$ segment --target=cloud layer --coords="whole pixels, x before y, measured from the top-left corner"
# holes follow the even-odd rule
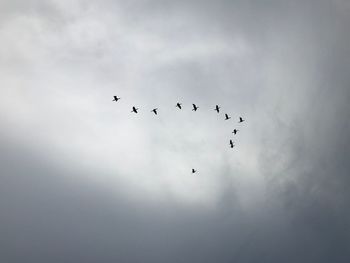
[[[345,1],[307,1],[301,2],[279,1],[110,1],[33,1],[1,1],[0,6],[0,158],[0,226],[1,238],[0,259],[4,262],[295,262],[348,262],[350,241],[348,200],[350,141],[349,111],[350,5]],[[213,109],[216,103],[234,119],[227,123]],[[235,127],[241,129],[235,139],[237,146],[232,152],[227,143]],[[137,116],[129,113],[133,104],[141,108]],[[244,116],[248,121],[239,127],[236,122],[238,116]],[[175,110],[176,101],[184,102],[184,111]],[[199,104],[200,110],[195,113],[190,110],[191,103]],[[160,115],[155,118],[149,111],[156,106]],[[123,97],[118,103],[112,103],[112,95]],[[199,172],[194,176],[190,173],[192,166]]]

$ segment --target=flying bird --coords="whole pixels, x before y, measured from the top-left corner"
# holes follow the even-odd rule
[[[230,120],[228,119],[232,118],[227,115],[229,114],[225,114],[225,120]]]
[[[176,106],[177,107],[180,109],[182,109],[181,105],[183,105],[181,103],[177,103]]]
[[[234,129],[232,133],[234,133],[236,135],[239,130],[235,129]]]
[[[239,123],[246,121],[241,118],[243,117],[239,117]]]
[[[217,104],[214,110],[218,112],[216,113],[219,113],[220,108]]]
[[[138,113],[137,109],[138,111],[138,108],[137,108],[134,106],[133,105],[132,110],[131,112]]]
[[[199,107],[194,104],[193,105],[192,103],[193,107],[192,111],[197,111],[197,110]]]
[[[233,148],[234,146],[232,139],[231,141],[230,139],[230,147]]]
[[[192,168],[192,172],[193,174],[197,172],[196,170]]]
[[[121,98],[116,97],[118,96],[114,96],[113,95],[114,99],[113,101],[117,101],[116,102]]]
[[[150,112],[154,112],[155,115],[157,115],[157,110],[159,109],[155,108]]]

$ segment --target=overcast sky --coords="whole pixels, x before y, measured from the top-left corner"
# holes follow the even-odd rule
[[[350,254],[350,102],[350,2],[346,0],[309,0],[305,1],[241,0],[198,1],[194,0],[131,0],[125,1],[99,0],[0,0],[0,261],[5,263],[148,262],[192,262],[306,262],[349,262]],[[200,106],[197,112],[191,111],[192,102]],[[183,102],[183,111],[175,108],[176,102]],[[139,107],[139,114],[130,113],[132,106]],[[229,148],[229,139],[235,140],[236,148]],[[216,104],[222,107],[219,115],[213,110]],[[150,112],[152,108],[160,108],[157,116]],[[121,97],[120,101],[112,103],[113,95]],[[224,112],[233,118],[224,122]],[[237,124],[239,115],[247,121]],[[234,128],[240,129],[236,136],[231,133]],[[192,167],[198,171],[191,175]]]

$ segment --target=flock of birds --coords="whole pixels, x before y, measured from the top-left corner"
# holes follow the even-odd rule
[[[192,104],[192,111],[197,111],[199,108],[196,104]],[[134,106],[133,105],[131,113],[132,112],[137,114],[139,109]],[[182,108],[182,103],[177,102],[175,106],[176,107],[181,110]],[[219,105],[216,105],[214,109],[217,113],[220,113],[220,109]],[[155,108],[150,111],[152,112],[156,115],[158,115],[158,108]],[[230,148],[234,148],[234,143],[231,138],[229,142]],[[225,114],[225,119],[226,121],[232,118],[226,113]],[[116,102],[122,98],[115,96],[112,97],[114,97],[115,98],[112,100]],[[239,117],[239,119],[238,123],[241,123],[245,121],[242,117]],[[239,130],[237,129],[235,129],[232,132],[235,136]],[[192,168],[192,172],[193,174],[197,172],[198,171]]]

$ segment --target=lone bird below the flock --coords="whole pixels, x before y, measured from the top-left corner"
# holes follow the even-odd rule
[[[217,104],[214,110],[218,112],[216,113],[219,113],[220,108]]]
[[[196,173],[197,171],[196,170],[192,168],[192,173]]]
[[[182,104],[181,103],[177,103],[176,106],[177,107],[180,109],[182,109],[182,105],[181,107]]]
[[[199,107],[194,104],[193,105],[192,103],[193,107],[192,111],[197,111]]]
[[[229,114],[225,114],[225,120],[230,120],[228,119],[232,118],[227,115]]]
[[[117,101],[116,102],[121,98],[116,97],[118,96],[114,96],[113,95],[114,99],[113,101]]]
[[[150,112],[154,112],[155,115],[157,115],[157,110],[159,109],[155,108]]]
[[[132,111],[130,112],[138,113],[138,107],[137,109],[134,105],[132,108]]]

